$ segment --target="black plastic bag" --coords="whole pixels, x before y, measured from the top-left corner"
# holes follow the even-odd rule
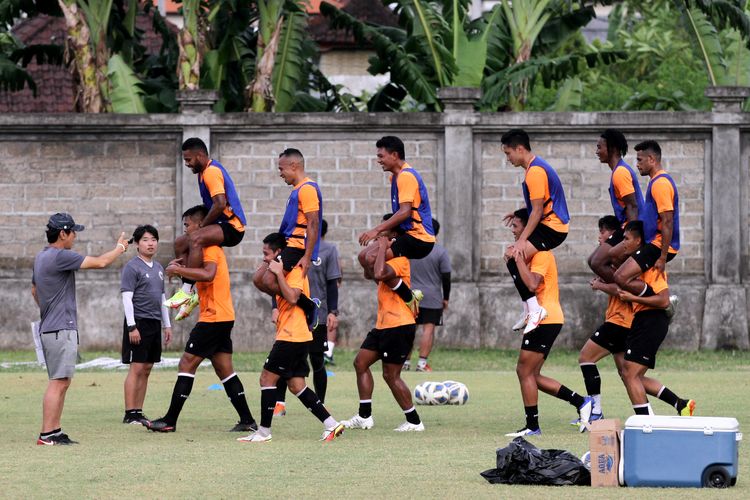
[[[497,468],[484,471],[480,474],[489,482],[495,484],[555,485],[580,485],[590,486],[591,482],[590,472],[576,456],[566,450],[542,450],[518,436],[507,447],[497,450]]]

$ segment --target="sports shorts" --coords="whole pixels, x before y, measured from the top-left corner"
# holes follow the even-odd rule
[[[625,345],[627,336],[629,333],[630,329],[623,326],[608,322],[605,322],[599,326],[595,332],[591,335],[590,340],[613,354],[623,352],[625,351]]]
[[[416,238],[408,234],[401,234],[395,238],[390,248],[395,258],[396,257],[406,257],[410,259],[421,259],[430,254],[434,246],[434,242],[427,242]]]
[[[433,324],[437,326],[442,326],[442,322],[443,308],[426,308],[420,307],[418,315],[415,322],[419,325],[428,324]]]
[[[613,247],[621,243],[624,239],[624,228],[619,228],[613,232],[604,242],[605,243]]]
[[[224,239],[220,246],[225,247],[233,247],[239,244],[242,240],[244,236],[245,232],[243,231],[239,231],[233,226],[228,222],[223,221],[216,223],[221,227],[224,237]]]
[[[141,318],[136,318],[136,325],[141,337],[140,343],[136,345],[131,345],[127,324],[124,320],[123,335],[123,339],[121,353],[121,360],[123,364],[138,363],[155,363],[160,361],[162,349],[161,324],[160,320]]]
[[[226,321],[224,322],[198,322],[194,327],[190,334],[185,348],[185,352],[204,358],[210,358],[216,353],[233,353],[233,347],[231,337],[231,332],[235,321]]]
[[[288,272],[292,270],[299,262],[302,257],[304,256],[305,250],[300,248],[292,248],[288,246],[281,251],[279,257],[283,264],[283,269]]]
[[[647,271],[648,269],[652,268],[661,255],[661,249],[655,245],[650,243],[644,245],[633,254],[632,257],[640,267],[643,272]],[[678,254],[669,252],[667,255],[667,262],[670,262]]]
[[[325,321],[323,321],[312,331],[313,338],[308,345],[310,353],[321,353],[326,352],[328,348],[327,337],[327,325]]]
[[[568,233],[564,233],[556,231],[541,223],[540,222],[529,236],[527,241],[530,243],[539,251],[551,250],[559,246],[567,237]]]
[[[367,335],[360,348],[372,351],[377,352],[383,363],[396,364],[403,364],[410,354],[414,343],[416,328],[416,324],[410,324],[384,329],[372,329]]]
[[[625,360],[637,363],[646,366],[651,369],[655,368],[656,355],[659,348],[668,333],[669,320],[664,309],[648,309],[637,312],[634,316],[629,334],[626,338],[625,351]]]
[[[524,350],[542,353],[546,360],[556,338],[562,329],[562,324],[542,324],[528,333],[522,336],[521,350]]]
[[[308,377],[310,369],[307,360],[309,349],[309,342],[297,342],[279,341],[275,341],[263,367],[265,370],[278,375],[284,379],[288,379],[296,377]]]
[[[58,330],[60,331],[46,332],[40,335],[49,380],[72,378],[74,374],[77,359],[79,338],[77,330]]]

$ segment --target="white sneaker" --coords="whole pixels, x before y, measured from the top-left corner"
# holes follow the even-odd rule
[[[244,437],[238,438],[237,437],[237,441],[242,442],[251,442],[255,443],[262,442],[268,442],[272,440],[271,433],[266,436],[261,436],[258,432],[254,432]]]
[[[349,429],[371,429],[374,425],[374,421],[372,416],[365,418],[362,417],[357,414],[348,420],[344,420],[340,422],[345,427]]]
[[[399,432],[421,432],[425,430],[424,424],[421,422],[418,424],[412,424],[407,421],[403,423],[398,427],[393,430]]]
[[[547,312],[545,308],[541,307],[537,310],[529,313],[527,323],[523,333],[526,334],[532,331],[538,327],[541,322],[547,317]]]
[[[528,312],[524,311],[516,322],[512,327],[513,331],[519,331],[523,329],[526,325],[529,317]]]
[[[584,432],[589,429],[592,415],[593,405],[593,398],[586,396],[583,405],[578,409],[580,418],[579,428],[579,432],[583,433]]]
[[[675,314],[676,308],[680,301],[680,298],[676,295],[669,295],[669,305],[665,308],[666,314],[671,324],[672,319]]]
[[[541,429],[532,430],[527,428],[524,428],[517,431],[505,434],[506,437],[519,437],[532,436],[541,435]]]

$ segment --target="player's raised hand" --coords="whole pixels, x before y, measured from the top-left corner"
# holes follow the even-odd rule
[[[126,239],[125,234],[125,232],[121,232],[121,233],[116,244],[117,247],[122,247],[124,253],[126,252],[129,245],[128,239]]]

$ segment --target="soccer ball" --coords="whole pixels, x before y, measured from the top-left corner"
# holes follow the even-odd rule
[[[590,451],[586,451],[581,457],[581,461],[585,467],[589,470],[591,470],[591,456]]]
[[[449,403],[450,399],[450,392],[449,388],[442,383],[438,382],[433,384],[431,392],[431,404],[436,405],[444,405]]]
[[[428,404],[427,399],[427,391],[425,387],[425,383],[420,383],[415,387],[414,392],[414,397],[416,404],[421,405]]]
[[[449,404],[456,405],[463,405],[467,403],[469,398],[469,392],[467,386],[459,382],[455,382],[449,386]]]

